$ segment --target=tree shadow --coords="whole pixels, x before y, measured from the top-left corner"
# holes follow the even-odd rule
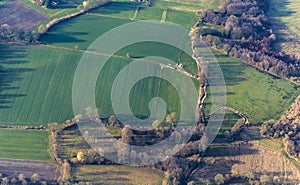
[[[57,34],[52,32],[53,33],[46,32],[48,33],[43,34],[40,39],[44,44],[48,44],[65,43],[80,43],[85,42],[85,40],[77,38],[77,36],[88,35],[88,33],[84,32],[73,32],[61,33]]]
[[[288,0],[284,0],[280,1],[272,0],[270,3],[270,7],[268,13],[267,12],[269,19],[270,17],[271,26],[273,31],[276,35],[276,41],[273,45],[273,49],[276,51],[282,51],[281,41],[282,42],[292,42],[298,45],[300,44],[300,40],[299,36],[291,31],[289,27],[289,24],[291,24],[295,29],[300,30],[300,26],[294,25],[293,23],[286,23],[281,20],[282,18],[286,18],[292,16],[297,13],[297,12],[289,10],[288,6],[290,5],[290,1],[289,3]]]
[[[17,98],[23,97],[27,95],[26,94],[18,93],[16,93],[19,88],[14,83],[23,79],[23,74],[36,70],[32,68],[28,68],[18,67],[18,65],[23,64],[29,62],[25,60],[24,59],[26,54],[25,48],[21,47],[17,47],[0,44],[0,79],[0,109],[11,108],[12,106],[13,101]]]

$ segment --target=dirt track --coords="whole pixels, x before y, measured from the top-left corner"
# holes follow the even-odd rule
[[[14,0],[0,6],[0,25],[7,24],[13,28],[20,30],[27,31],[31,32],[32,31],[41,23],[46,20],[48,18],[44,15],[31,8],[27,7],[17,0]]]
[[[22,174],[26,175],[24,176],[29,178],[35,173],[39,174],[42,179],[45,180],[49,181],[53,180],[54,176],[55,168],[55,164],[47,162],[30,161],[22,160],[4,159],[0,159],[0,174],[1,172],[4,176],[15,177],[19,175],[17,174]]]

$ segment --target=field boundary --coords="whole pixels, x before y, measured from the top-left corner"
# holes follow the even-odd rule
[[[21,126],[5,125],[0,125],[0,129],[11,129],[26,130],[38,130],[36,131],[43,130],[48,130],[47,127],[43,126]]]

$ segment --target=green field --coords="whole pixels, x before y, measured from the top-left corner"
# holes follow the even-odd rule
[[[282,1],[273,0],[270,4],[270,8],[269,15],[276,18],[280,20],[292,31],[300,36],[300,25],[299,27],[300,21],[300,5],[298,0],[280,0]]]
[[[62,122],[73,117],[71,99],[71,91],[73,76],[78,62],[82,54],[81,51],[76,51],[65,49],[50,48],[47,46],[40,47],[34,46],[28,47],[18,46],[2,47],[3,56],[1,73],[4,74],[1,79],[5,84],[1,85],[1,110],[0,114],[1,120],[1,124],[22,125],[46,125],[50,122]],[[248,116],[253,123],[259,123],[272,118],[279,118],[282,114],[299,94],[299,89],[293,84],[285,80],[276,78],[261,72],[238,61],[224,56],[220,54],[216,54],[224,74],[227,86],[228,98],[228,106],[232,107],[242,112]],[[155,90],[156,86],[161,81],[155,78],[149,78],[139,82],[131,92],[132,99],[131,106],[136,115],[145,115],[149,114],[146,101],[147,102],[157,93],[166,100],[169,106],[169,111],[178,111],[180,106],[177,94],[171,85],[166,82],[161,83],[162,88],[159,92]],[[120,69],[129,62],[128,58],[118,58],[113,57],[107,64],[104,71],[100,73],[97,86],[97,94],[107,94],[97,98],[98,105],[102,110],[102,116],[106,117],[113,114],[110,101],[107,97],[110,97],[110,88],[114,78]],[[153,43],[148,43],[142,47],[144,43],[141,43],[125,48],[117,53],[120,57],[131,51],[132,55],[141,56],[155,52],[166,46]],[[171,52],[162,52],[161,56],[170,58],[177,57],[171,54],[174,48],[169,48]],[[195,62],[190,61],[190,68],[186,69],[192,73],[196,72]],[[207,103],[207,111],[210,105]],[[144,98],[134,98],[142,96]],[[209,97],[206,102],[210,102]]]
[[[173,9],[181,11],[193,12],[197,12],[202,9],[207,9],[209,8],[217,10],[220,4],[220,0],[156,0],[153,6],[156,7],[158,7],[164,9]]]
[[[67,52],[63,50],[53,49],[47,47],[33,46],[26,47],[22,46],[10,46],[1,50],[6,56],[1,58],[2,68],[2,74],[8,74],[2,76],[1,81],[6,82],[1,84],[0,90],[1,98],[1,118],[0,120],[1,124],[12,125],[46,125],[51,122],[62,121],[73,117],[71,103],[71,97],[72,75],[75,70],[77,62],[81,58],[81,53],[71,52]]]
[[[89,14],[77,17],[54,27],[46,34],[41,37],[41,41],[47,45],[37,46],[1,46],[1,67],[3,85],[0,86],[1,103],[0,124],[25,125],[46,125],[50,122],[62,122],[73,117],[71,100],[73,77],[77,64],[85,49],[96,39],[104,33],[116,27],[132,21],[128,19],[120,19],[103,16],[97,16]],[[228,105],[246,114],[253,123],[259,123],[272,118],[278,118],[285,111],[300,92],[296,86],[284,80],[275,78],[269,75],[262,73],[235,60],[216,53],[217,58],[221,64],[227,85],[228,99]],[[115,53],[116,57],[111,58],[99,76],[97,83],[96,94],[101,96],[96,97],[98,107],[101,108],[101,117],[107,117],[113,114],[110,101],[110,91],[114,79],[120,70],[132,60],[126,57],[126,53],[130,53],[134,57],[141,57],[155,55],[171,59],[177,62],[180,52],[174,48],[161,44],[146,42],[129,46]],[[180,104],[177,94],[172,86],[165,81],[154,78],[148,78],[138,83],[131,92],[131,108],[136,115],[143,117],[149,114],[148,103],[151,98],[157,95],[163,97],[169,106],[168,112],[180,112]],[[183,55],[180,59],[189,73],[197,74],[196,63]],[[184,12],[178,17],[180,11],[167,11],[166,20],[187,23],[182,17]],[[186,16],[193,15],[188,12]],[[150,12],[151,8],[145,11]],[[207,110],[210,104],[207,103]],[[100,13],[95,10],[95,14]]]
[[[106,17],[100,16],[96,16],[90,14],[86,15],[80,16],[66,22],[59,24],[51,28],[48,33],[42,35],[40,39],[42,43],[52,45],[64,47],[74,49],[77,45],[79,49],[86,50],[94,41],[104,33],[114,28],[130,22],[130,20],[128,20]]]
[[[133,167],[119,166],[113,165],[115,166],[104,165],[106,166],[100,165],[80,165],[72,167],[72,174],[76,183],[76,181],[90,182],[94,184],[109,185],[116,185],[125,184],[123,185],[138,184],[157,185],[162,184],[163,173],[155,170],[145,168]]]
[[[124,20],[104,17],[98,17],[87,15],[77,18],[53,28],[50,33],[45,35],[42,39],[43,42],[50,45],[34,46],[3,46],[1,50],[3,54],[8,56],[2,58],[3,67],[8,68],[13,77],[7,87],[2,88],[1,93],[3,100],[0,115],[0,124],[23,125],[46,125],[51,122],[62,122],[73,117],[72,104],[71,100],[72,96],[72,86],[74,73],[81,56],[84,52],[80,48],[86,48],[90,43],[104,32],[120,24],[124,23]],[[197,71],[196,63],[191,58],[186,55],[182,55],[178,49],[159,43],[144,42],[129,46],[114,54],[117,56],[111,58],[103,70],[99,75],[97,86],[97,104],[101,112],[101,117],[107,117],[114,114],[111,105],[110,98],[113,81],[117,74],[126,65],[133,60],[126,57],[126,53],[130,53],[134,57],[141,57],[153,55],[171,59],[177,62],[180,54],[182,62],[188,71],[196,75]],[[174,87],[165,81],[155,78],[149,78],[135,85],[130,95],[132,100],[131,107],[136,116],[146,117],[149,114],[148,105],[149,100],[158,95],[164,99],[169,106],[168,113],[175,111],[180,114],[180,101]],[[90,25],[83,28],[79,34],[74,31],[84,24]],[[3,76],[3,81],[8,80],[9,76]],[[109,26],[97,28],[100,25],[108,25]],[[74,45],[78,45],[78,49],[74,49]],[[98,29],[96,34],[93,30]]]
[[[0,149],[0,158],[24,159],[31,160],[37,160],[48,161],[50,160],[50,156],[48,152],[47,153],[48,147],[48,139],[49,135],[47,131],[22,130],[10,129],[0,129],[0,138],[1,142]]]
[[[252,67],[247,66],[247,65],[236,60],[225,56],[219,53],[214,53],[220,65],[225,79],[227,91],[227,106],[231,107],[240,111],[248,117],[252,123],[261,123],[272,118],[277,119],[284,113],[298,96],[300,93],[300,87],[283,79],[278,78],[262,72]],[[210,113],[210,95],[207,99],[206,111]]]
[[[195,13],[202,9],[209,8],[217,9],[219,5],[219,0],[209,1],[205,0],[200,2],[192,2],[186,1],[182,2],[172,1],[166,1],[160,0],[155,2],[151,7],[145,7],[143,3],[130,2],[124,1],[118,1],[112,2],[106,5],[95,10],[93,10],[88,14],[95,16],[113,17],[114,18],[133,20],[152,20],[166,22],[174,23],[183,26],[187,28],[191,28],[197,21],[199,16]]]

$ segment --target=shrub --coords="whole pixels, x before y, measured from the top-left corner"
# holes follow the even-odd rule
[[[224,176],[221,174],[217,174],[214,179],[215,181],[218,185],[223,184],[224,184]]]
[[[31,177],[31,181],[36,183],[36,182],[40,181],[40,175],[35,173],[35,175],[34,173]]]

